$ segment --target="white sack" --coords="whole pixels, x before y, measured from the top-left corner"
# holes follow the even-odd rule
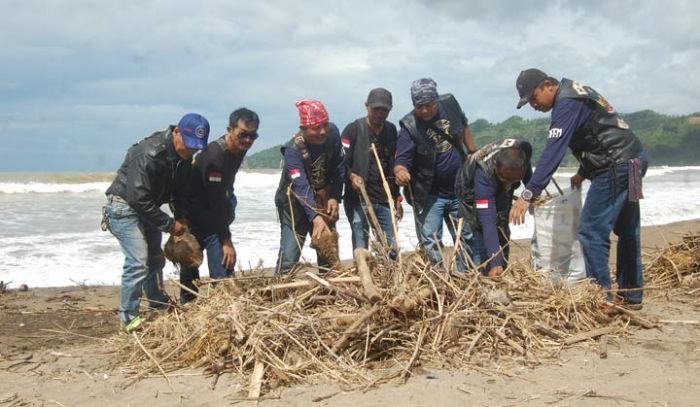
[[[579,241],[577,235],[582,205],[581,200],[581,190],[566,189],[563,195],[555,197],[548,202],[534,208],[534,219],[535,227],[531,247],[533,260],[535,268],[551,278],[555,282],[562,281],[573,282],[586,278],[585,266]]]

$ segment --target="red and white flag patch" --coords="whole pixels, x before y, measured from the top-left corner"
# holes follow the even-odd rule
[[[342,138],[341,141],[343,147],[346,148],[350,148],[351,144],[351,139],[349,138]]]
[[[291,179],[295,179],[299,177],[301,174],[301,170],[297,168],[294,168],[290,170],[289,174],[291,178]]]
[[[488,209],[489,205],[489,203],[488,199],[477,199],[476,202],[476,208],[479,209]]]
[[[222,180],[222,176],[223,174],[219,172],[210,172],[208,178],[209,182],[221,182]]]

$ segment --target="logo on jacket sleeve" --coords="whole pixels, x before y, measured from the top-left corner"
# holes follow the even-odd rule
[[[549,133],[548,138],[557,138],[561,137],[562,133],[562,129],[560,128],[553,128],[549,130]]]
[[[290,175],[291,179],[295,179],[299,177],[301,174],[301,170],[297,168],[294,168],[289,171],[289,177]]]
[[[476,202],[476,208],[479,209],[488,209],[489,207],[489,200],[487,199],[477,199]]]
[[[224,175],[220,172],[210,172],[208,176],[208,181],[211,182],[215,182],[220,183],[222,180],[222,176]]]

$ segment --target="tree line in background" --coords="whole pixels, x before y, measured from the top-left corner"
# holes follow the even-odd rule
[[[664,115],[650,110],[645,110],[633,113],[621,115],[640,139],[649,155],[651,165],[694,165],[700,163],[700,112],[689,115],[679,116]],[[470,123],[478,147],[496,140],[509,137],[520,137],[531,142],[534,150],[533,155],[535,164],[543,149],[547,138],[550,120],[545,118],[527,120],[517,116],[513,116],[500,123],[491,123],[484,119],[479,119]],[[276,169],[281,167],[280,145],[249,155],[243,164],[244,168],[255,169],[271,168]],[[566,155],[563,164],[567,166],[577,166],[575,159],[570,153]]]

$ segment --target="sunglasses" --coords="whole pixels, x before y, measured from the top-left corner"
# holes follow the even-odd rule
[[[246,132],[244,131],[238,134],[239,139],[241,139],[256,140],[259,136],[260,135],[256,132]]]

